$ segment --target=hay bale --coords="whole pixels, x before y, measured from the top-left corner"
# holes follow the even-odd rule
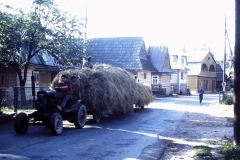
[[[89,111],[100,111],[104,114],[123,113],[127,112],[132,111],[134,104],[138,103],[142,105],[148,105],[152,100],[152,94],[148,88],[148,87],[136,82],[132,74],[129,72],[123,69],[104,64],[95,65],[93,69],[85,69],[81,70],[73,69],[65,70],[58,73],[52,82],[51,86],[52,90],[60,81],[63,74],[67,75],[73,87],[73,92],[76,97],[84,101]]]
[[[137,91],[135,98],[135,105],[143,108],[145,106],[152,102],[153,98],[152,99],[152,94],[151,87],[143,84],[141,83],[137,83],[137,88],[136,93]]]

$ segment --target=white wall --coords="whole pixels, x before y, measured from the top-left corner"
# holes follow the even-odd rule
[[[138,72],[137,75],[138,78],[140,83],[141,83],[151,86],[151,72],[149,71],[144,71],[142,72]],[[145,78],[144,76],[145,74]]]
[[[166,89],[166,95],[169,95],[171,91],[170,84],[170,74],[166,74],[164,72],[160,78],[160,84],[163,86],[161,87]]]

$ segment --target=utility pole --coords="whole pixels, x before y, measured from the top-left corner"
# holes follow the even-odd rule
[[[83,49],[84,55],[82,61],[83,63],[82,64],[83,66],[86,61],[85,58],[87,58],[88,54],[87,56],[87,29],[88,15],[88,10],[86,9],[88,9],[87,5],[87,1],[85,1],[85,19],[84,26],[85,30],[84,43],[84,51]]]
[[[240,105],[240,69],[239,65],[240,61],[240,2],[239,0],[235,0],[235,39],[235,52],[234,71],[234,93],[235,97],[234,104],[234,144],[239,146],[240,144]]]
[[[225,22],[224,37],[224,50],[223,65],[223,82],[222,83],[223,91],[225,91],[226,83],[225,70],[226,72],[226,14],[225,17]]]

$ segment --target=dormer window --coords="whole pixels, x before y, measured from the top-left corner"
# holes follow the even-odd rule
[[[184,65],[185,63],[185,61],[183,57],[181,59],[181,64]]]

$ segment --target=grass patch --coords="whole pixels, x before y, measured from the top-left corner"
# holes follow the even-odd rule
[[[239,160],[240,158],[240,146],[234,146],[233,141],[233,139],[225,137],[224,136],[223,142],[224,142],[222,146],[220,147],[219,152],[219,153],[223,155],[225,159],[230,160]]]
[[[194,155],[194,159],[197,160],[207,160],[205,159],[216,160],[222,159],[227,160],[240,160],[240,146],[234,146],[232,138],[225,137],[221,139],[219,139],[217,144],[214,143],[213,145],[218,145],[215,149],[215,147],[212,148],[207,145],[196,146],[194,147],[196,150]]]
[[[209,146],[205,145],[199,145],[201,146],[197,146],[193,147],[197,150],[196,151],[194,156],[199,158],[202,159],[211,159],[212,156],[211,149]]]

